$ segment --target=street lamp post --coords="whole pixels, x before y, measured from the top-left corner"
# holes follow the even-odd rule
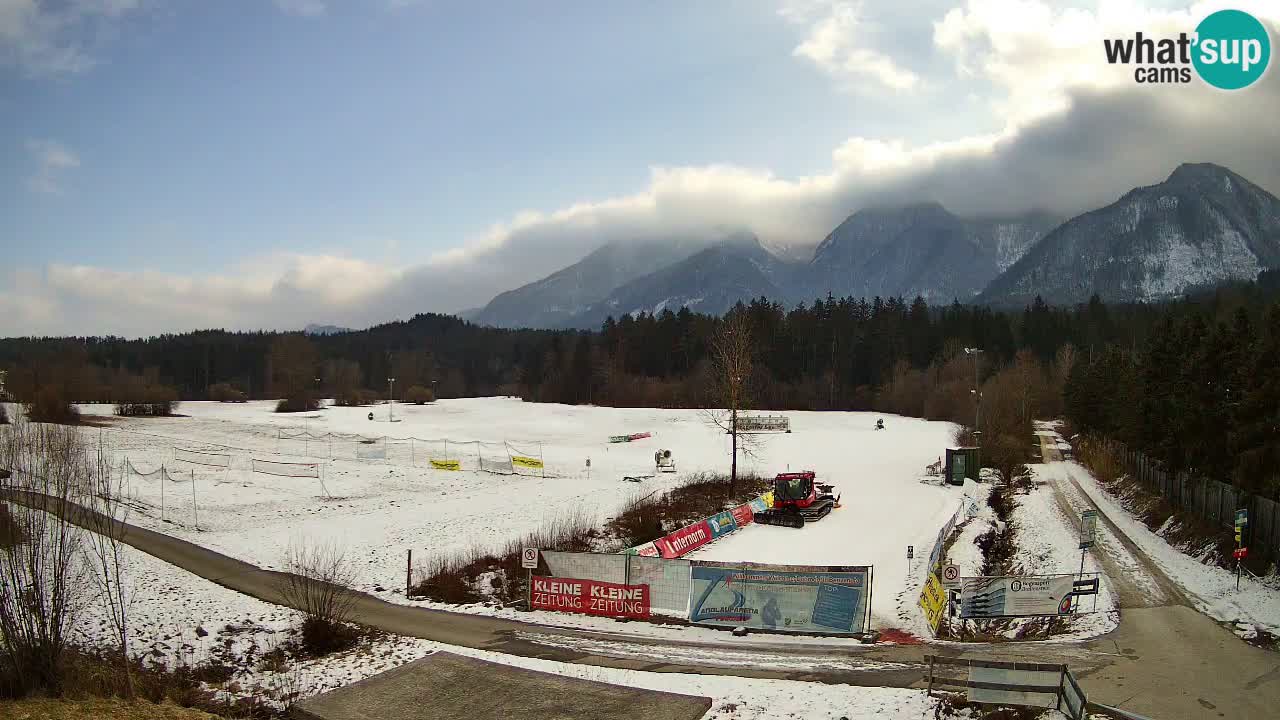
[[[981,433],[980,426],[982,394],[980,391],[979,378],[979,357],[984,351],[979,348],[973,348],[965,347],[964,352],[973,357],[975,375],[973,393],[975,404],[975,416],[974,429],[975,443],[978,447],[978,468],[981,469],[981,450],[980,437]]]
[[[394,386],[395,378],[392,377],[387,378],[389,385],[389,422],[393,422],[394,394]]]

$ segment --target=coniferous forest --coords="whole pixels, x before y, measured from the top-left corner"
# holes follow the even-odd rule
[[[972,433],[979,408],[973,388],[979,386],[981,443],[998,467],[1019,462],[1031,444],[1030,420],[1064,415],[1076,430],[1119,440],[1175,469],[1188,469],[1275,498],[1280,489],[1280,279],[1267,272],[1256,283],[1226,286],[1167,304],[1107,305],[1096,298],[1076,307],[1054,308],[1040,301],[1015,312],[953,304],[932,308],[924,300],[824,298],[789,310],[763,297],[736,308],[752,336],[748,405],[761,410],[869,410],[955,421]],[[186,400],[295,397],[303,394],[357,405],[387,397],[389,377],[395,377],[398,398],[414,387],[418,399],[514,394],[528,401],[622,406],[713,407],[713,345],[726,320],[684,310],[607,319],[599,331],[505,330],[475,326],[451,316],[427,314],[362,330],[328,335],[207,330],[145,338],[15,338],[0,340],[0,369],[7,370],[7,389],[16,401],[31,402],[44,392],[70,401],[144,405],[157,397]]]

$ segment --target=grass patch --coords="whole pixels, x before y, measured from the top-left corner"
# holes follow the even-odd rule
[[[632,547],[655,540],[679,528],[755,498],[770,487],[770,482],[757,476],[739,476],[735,492],[729,492],[728,476],[711,473],[697,473],[687,477],[682,484],[666,492],[637,495],[627,502],[622,509],[605,527],[605,532],[618,540],[623,547]]]

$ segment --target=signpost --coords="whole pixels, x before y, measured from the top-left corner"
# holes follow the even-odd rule
[[[1247,557],[1247,548],[1243,544],[1243,532],[1248,523],[1248,510],[1243,508],[1235,510],[1234,527],[1234,537],[1237,547],[1233,553],[1236,563],[1236,590],[1239,590],[1241,570],[1241,561]]]
[[[960,579],[960,568],[956,565],[948,565],[944,567],[942,575],[942,584],[945,589],[954,589],[959,588],[961,584]]]
[[[1084,510],[1081,515],[1079,545],[1081,552],[1081,561],[1079,575],[1083,578],[1085,555],[1086,551],[1094,545],[1096,540],[1097,510]]]
[[[530,547],[523,547],[521,554],[521,567],[527,570],[527,603],[526,607],[529,611],[533,609],[533,597],[532,593],[533,579],[532,571],[538,567],[539,556],[539,552],[538,548]]]
[[[913,552],[914,548],[913,545],[908,545],[907,548],[908,572],[908,576],[912,575],[911,574],[911,561],[913,558]]]

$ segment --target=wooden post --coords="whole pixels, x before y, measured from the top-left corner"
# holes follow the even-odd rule
[[[410,548],[407,552],[406,581],[405,592],[405,597],[407,598],[411,597],[412,587],[412,549]]]
[[[541,477],[545,480],[545,462],[543,454],[543,445],[542,441],[539,441],[539,460],[541,464]]]
[[[160,470],[159,477],[161,488],[162,521],[166,519],[165,502],[165,483],[164,481],[167,473],[164,472],[164,466],[162,465]]]
[[[194,473],[192,469],[191,474],[192,500],[193,502],[193,515],[195,528],[198,530],[198,515],[195,478]]]

